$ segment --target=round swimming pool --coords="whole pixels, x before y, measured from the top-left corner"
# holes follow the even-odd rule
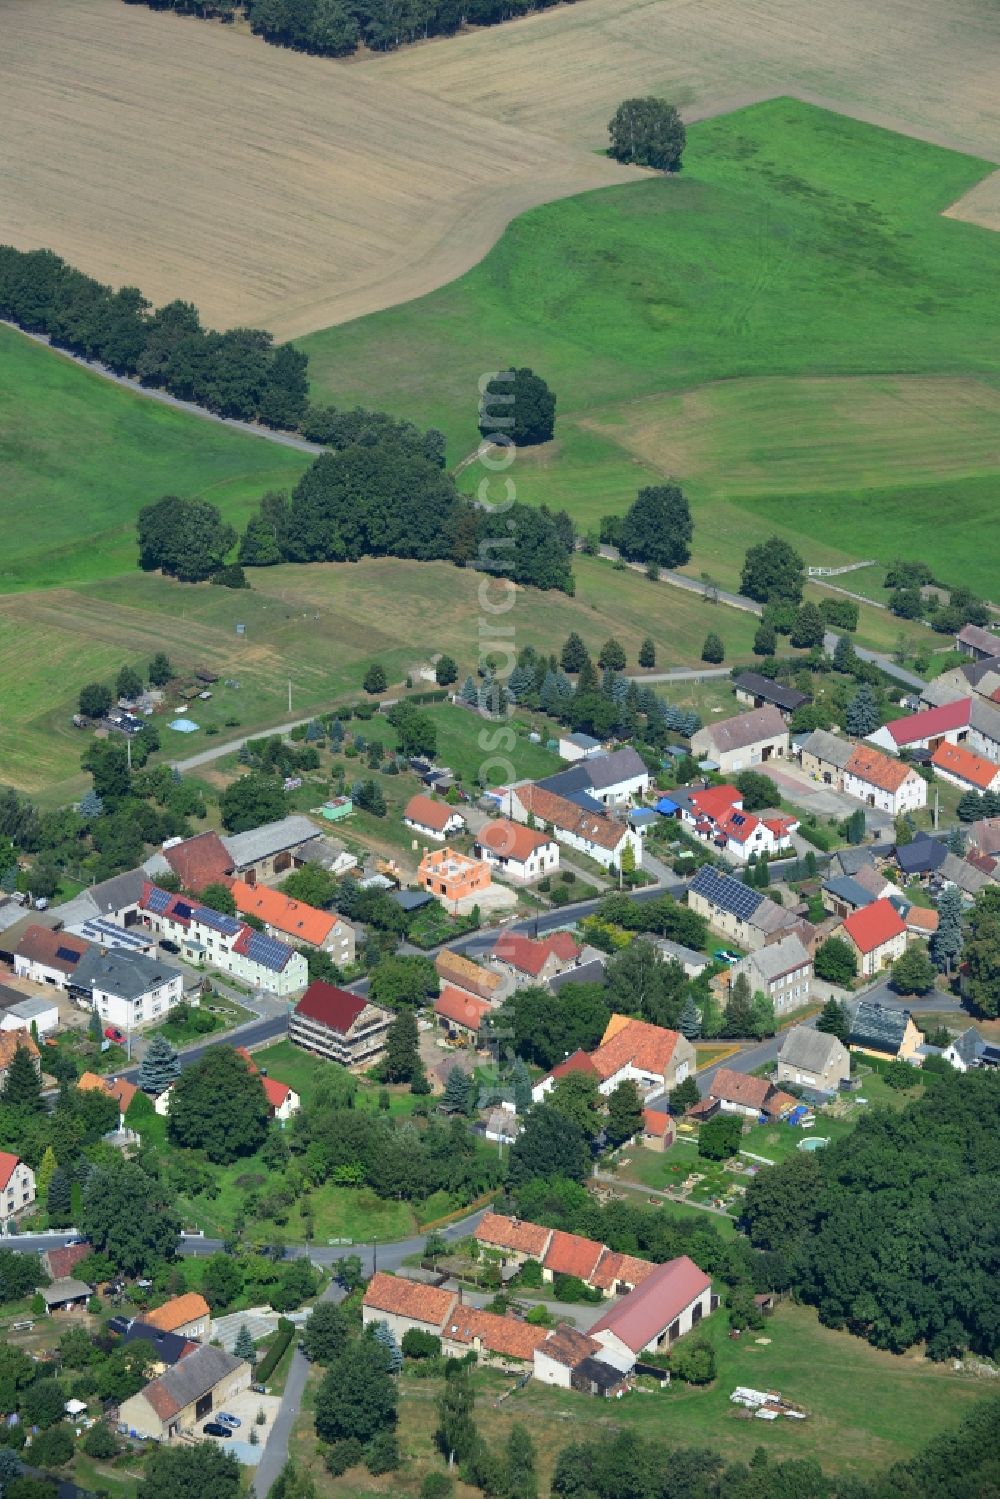
[[[811,1136],[800,1141],[797,1147],[799,1150],[811,1152],[823,1148],[830,1143],[829,1137],[821,1137]]]

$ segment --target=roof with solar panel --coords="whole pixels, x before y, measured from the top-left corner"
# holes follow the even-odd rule
[[[191,918],[200,925],[208,927],[227,937],[233,937],[239,934],[242,924],[237,918],[205,906],[198,906],[191,909]]]
[[[245,926],[234,945],[234,950],[259,965],[275,972],[281,972],[293,956],[293,949],[283,942]]]
[[[150,946],[153,940],[147,931],[128,930],[105,918],[96,918],[80,924],[72,929],[76,935],[99,944],[135,951],[141,951]]]
[[[701,896],[716,906],[743,920],[749,919],[765,899],[762,893],[745,885],[740,881],[709,866],[703,866],[694,877],[689,888],[692,892]]]

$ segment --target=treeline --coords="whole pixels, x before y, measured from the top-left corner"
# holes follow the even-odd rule
[[[799,1298],[816,1306],[822,1321],[833,1327],[846,1327],[878,1346],[898,1353],[923,1341],[931,1358],[944,1359],[970,1348],[994,1358],[1000,1351],[995,1289],[1000,1213],[1000,1076],[985,1071],[965,1074],[940,1075],[924,1096],[899,1112],[884,1111],[863,1118],[849,1139],[814,1155],[800,1155],[759,1175],[748,1187],[744,1209],[751,1240],[759,1248],[787,1255],[790,1282]]]
[[[279,562],[356,561],[365,556],[392,556],[421,560],[442,560],[496,572],[519,584],[574,593],[571,559],[576,537],[568,514],[517,504],[502,513],[480,509],[458,492],[452,477],[443,471],[443,442],[434,430],[423,433],[407,424],[376,416],[370,438],[355,430],[351,446],[319,456],[290,494],[266,494],[240,540],[239,561],[244,566],[268,566]],[[342,437],[350,429],[350,418],[331,416],[331,432]]]
[[[256,0],[124,0],[128,4],[146,4],[154,10],[171,10],[188,15],[231,22],[238,14],[247,18],[254,33],[271,43],[314,54],[336,57],[351,55],[361,44],[377,51],[391,51],[402,45],[438,36],[452,36],[465,25],[488,26],[552,6],[556,0],[409,0],[405,5],[396,0]]]
[[[0,248],[0,316],[28,331],[47,335],[55,346],[104,364],[117,374],[131,377],[225,417],[259,421],[274,428],[297,428],[307,411],[307,357],[288,344],[275,347],[270,332],[245,327],[223,333],[203,328],[195,306],[176,299],[156,311],[138,289],[126,286],[116,291],[71,266],[50,250],[19,251],[3,244]]]

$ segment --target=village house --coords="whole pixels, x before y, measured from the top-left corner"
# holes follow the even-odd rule
[[[936,872],[935,878],[942,888],[951,884],[969,899],[974,899],[977,894],[988,885],[995,883],[995,868],[983,869],[978,860],[975,864],[969,859],[963,859],[949,851],[941,862]]]
[[[421,836],[439,841],[445,841],[450,835],[464,831],[466,827],[466,819],[457,808],[419,792],[411,798],[405,808],[403,819],[405,824]]]
[[[138,911],[146,878],[141,868],[119,874],[86,888],[71,900],[58,906],[55,912],[62,927],[66,930],[72,930],[80,923],[90,920],[105,918],[129,928],[139,920]]]
[[[16,976],[60,990],[66,990],[80,961],[89,948],[89,944],[81,939],[39,924],[31,924],[26,930],[14,949],[14,971]]]
[[[458,1039],[477,1046],[480,1039],[482,1024],[486,1016],[490,1014],[492,1008],[489,1002],[449,986],[441,991],[434,1005],[434,1014],[444,1032],[452,1039]]]
[[[532,1102],[539,1103],[552,1090],[560,1078],[574,1072],[580,1072],[598,1078],[598,1072],[590,1055],[579,1049],[567,1057],[534,1085],[532,1089]]]
[[[174,1366],[200,1346],[198,1342],[179,1334],[165,1333],[148,1323],[137,1318],[113,1317],[108,1320],[108,1330],[125,1346],[138,1342],[147,1343],[152,1351],[149,1372],[155,1376]]]
[[[0,1029],[0,1090],[5,1084],[9,1067],[18,1049],[23,1048],[31,1058],[37,1070],[40,1071],[40,1051],[28,1029]]]
[[[891,1009],[875,1001],[862,999],[855,1004],[851,1017],[848,1044],[850,1051],[894,1060],[898,1059],[919,1065],[919,1053],[923,1038],[908,1010]]]
[[[691,753],[699,762],[707,761],[722,774],[732,774],[763,763],[787,758],[789,753],[789,733],[783,716],[777,707],[768,705],[723,721],[709,724],[698,730],[691,738]]]
[[[612,820],[594,807],[579,805],[565,796],[531,783],[523,783],[510,789],[508,795],[510,815],[519,823],[527,823],[531,817],[544,829],[551,830],[556,840],[592,858],[605,869],[621,866],[621,860],[629,849],[637,865],[642,861],[642,837],[626,823]]]
[[[626,1295],[644,1282],[657,1269],[654,1263],[624,1253],[607,1250],[589,1280],[590,1288],[600,1290],[605,1298]]]
[[[491,887],[491,875],[489,863],[446,847],[442,849],[425,852],[418,867],[417,882],[422,888],[445,904],[458,905],[463,902],[473,902]]]
[[[970,730],[967,747],[974,752],[996,763],[1000,763],[1000,701],[996,700],[988,702],[978,698],[973,701],[970,712]]]
[[[353,927],[335,912],[325,911],[291,898],[279,891],[266,886],[252,886],[236,879],[230,886],[239,916],[251,915],[262,921],[268,935],[283,941],[298,943],[327,952],[337,966],[344,968],[353,963],[355,956],[355,935]]]
[[[927,784],[915,769],[901,761],[890,758],[871,746],[858,744],[854,749],[844,768],[842,789],[845,793],[868,805],[895,816],[924,807],[927,800]]]
[[[800,1086],[818,1093],[837,1094],[842,1083],[850,1078],[850,1060],[848,1050],[837,1037],[803,1026],[794,1026],[785,1034],[777,1060],[776,1082]]]
[[[612,1306],[590,1329],[590,1335],[605,1348],[602,1358],[626,1372],[633,1368],[636,1360],[643,1352],[661,1352],[668,1348],[681,1336],[690,1331],[715,1309],[719,1299],[712,1294],[711,1279],[686,1255],[657,1266],[635,1290]]]
[[[100,1091],[116,1103],[119,1113],[118,1129],[122,1131],[125,1127],[125,1115],[138,1090],[136,1085],[124,1079],[111,1079],[100,1076],[86,1070],[77,1081],[77,1088],[86,1091]]]
[[[813,966],[812,960],[800,937],[794,933],[754,951],[729,969],[730,987],[738,974],[746,974],[752,993],[762,992],[773,1004],[775,1015],[779,1018],[808,1004],[810,1000]]]
[[[321,980],[315,980],[308,987],[289,1016],[288,1039],[296,1045],[355,1070],[369,1066],[381,1056],[388,1031],[395,1017],[393,1012],[349,991]]]
[[[143,953],[118,948],[102,949],[91,946],[80,960],[70,982],[70,993],[81,1006],[95,1010],[104,1025],[112,1025],[126,1033],[166,1018],[168,1014],[184,997],[184,978],[181,970],[157,958],[146,957]]]
[[[530,1260],[543,1261],[554,1231],[544,1226],[487,1211],[476,1230],[474,1237],[482,1249],[500,1252],[502,1264],[510,1263],[519,1266]]]
[[[1000,817],[990,817],[976,820],[967,827],[968,839],[970,849],[987,856],[995,858],[1000,857]]]
[[[530,883],[557,869],[559,864],[559,844],[549,835],[508,819],[498,819],[486,823],[476,836],[474,848],[477,855],[499,873],[523,883]]]
[[[938,929],[940,918],[936,909],[921,906],[914,903],[905,906],[901,911],[908,935],[915,940],[929,940]]]
[[[894,859],[902,875],[908,880],[914,877],[924,882],[940,868],[948,854],[947,844],[942,839],[936,839],[924,831],[920,831],[907,843],[898,845],[895,851]]]
[[[367,1285],[362,1303],[362,1318],[364,1327],[376,1322],[385,1322],[400,1343],[408,1330],[415,1329],[436,1335],[440,1335],[459,1300],[457,1293],[377,1270]]]
[[[600,811],[606,807],[626,807],[647,792],[650,782],[650,773],[643,759],[631,745],[610,752],[602,750],[578,759],[574,764],[537,782],[539,788],[574,801],[586,809]]]
[[[459,1303],[452,1310],[442,1329],[442,1352],[447,1356],[461,1358],[474,1351],[479,1362],[491,1366],[520,1372],[524,1364],[531,1362],[536,1349],[548,1340],[550,1329]]]
[[[151,929],[179,946],[184,959],[221,970],[253,986],[281,996],[288,996],[304,988],[308,980],[308,966],[305,956],[286,943],[248,926],[237,918],[197,904],[147,882],[142,901],[143,919]]]
[[[803,772],[812,779],[838,789],[842,788],[844,770],[855,748],[851,743],[826,730],[815,729],[802,740],[798,750]]]
[[[259,1077],[273,1117],[284,1125],[301,1107],[301,1096],[288,1085],[275,1078],[261,1072],[249,1051],[244,1047],[236,1047],[237,1052],[244,1060],[251,1074]]]
[[[16,1216],[34,1203],[36,1192],[35,1176],[33,1170],[15,1154],[0,1150],[0,1221],[5,1232],[10,1232],[9,1224]]]
[[[759,890],[746,885],[732,876],[721,872],[710,865],[703,865],[688,885],[688,906],[705,917],[713,929],[739,946],[754,951],[796,930],[801,934],[809,925],[800,921],[791,911],[770,900]]]
[[[461,954],[445,948],[435,957],[435,968],[442,986],[453,986],[488,1001],[496,1003],[503,988],[503,980],[500,974],[488,970]]]
[[[871,977],[903,955],[906,947],[906,926],[896,907],[887,899],[881,899],[849,915],[830,935],[847,942],[855,954],[859,972],[862,976]]]
[[[211,1313],[207,1301],[200,1293],[188,1292],[169,1300],[159,1307],[144,1314],[146,1323],[160,1331],[173,1333],[195,1339],[208,1339],[211,1329]]]
[[[609,1096],[622,1081],[630,1080],[636,1084],[641,1097],[661,1092],[669,1092],[696,1069],[694,1045],[678,1031],[670,1030],[620,1014],[612,1014],[600,1043],[590,1058],[599,1080],[598,1087],[601,1094]]]
[[[139,1393],[122,1402],[119,1408],[119,1421],[129,1434],[162,1442],[191,1431],[249,1387],[252,1376],[251,1366],[234,1355],[210,1344],[200,1346],[146,1385]]]
[[[969,1027],[954,1038],[941,1054],[955,1070],[964,1073],[978,1067],[983,1049],[983,1039],[979,1031],[973,1027]]]
[[[974,753],[963,745],[943,742],[937,746],[930,761],[937,775],[966,791],[970,790],[981,794],[990,791],[1000,791],[1000,765]]]
[[[824,910],[839,918],[845,918],[853,912],[873,903],[877,897],[857,878],[850,876],[835,876],[822,883],[820,894]]]
[[[568,931],[558,931],[540,939],[535,939],[513,932],[500,934],[489,955],[491,961],[506,969],[512,974],[515,985],[528,984],[544,984],[558,974],[574,968],[578,963],[583,949]]]
[[[740,1115],[750,1119],[762,1117],[778,1119],[795,1107],[796,1101],[792,1096],[777,1089],[766,1079],[725,1067],[719,1067],[708,1087],[707,1098],[719,1104],[722,1112]]]
[[[585,733],[561,734],[558,740],[558,753],[561,758],[569,762],[574,762],[603,752],[603,747],[600,741]]]
[[[541,1382],[565,1389],[606,1397],[616,1391],[627,1387],[624,1373],[605,1360],[603,1344],[564,1323],[551,1331],[545,1341],[535,1350],[533,1362],[534,1377]]]
[[[866,741],[890,753],[897,753],[902,749],[934,751],[941,743],[959,744],[968,739],[971,699],[967,696],[944,705],[919,711],[911,715],[890,721],[866,737]]]
[[[557,1274],[573,1276],[589,1284],[606,1250],[606,1246],[576,1234],[557,1229],[553,1232],[542,1261],[542,1278],[546,1283],[552,1282]]]
[[[797,709],[806,705],[811,701],[810,695],[781,684],[757,672],[745,671],[733,678],[733,687],[737,700],[754,708],[760,708],[770,705],[777,709],[785,721],[789,721]]]
[[[743,811],[743,794],[734,786],[719,785],[681,794],[681,820],[691,833],[738,862],[745,864],[766,854],[769,858],[791,849],[791,836],[799,826],[798,819],[778,812],[759,815]]]
[[[670,939],[654,936],[648,938],[663,962],[675,962],[681,967],[688,978],[695,978],[708,967],[711,960],[706,954],[698,952]]]

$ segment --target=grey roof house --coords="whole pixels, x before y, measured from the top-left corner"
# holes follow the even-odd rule
[[[803,1026],[794,1026],[787,1032],[777,1058],[777,1083],[790,1083],[824,1093],[836,1093],[842,1081],[846,1081],[850,1075],[850,1058],[848,1050],[837,1037]]]
[[[733,687],[738,699],[759,708],[768,705],[776,707],[787,720],[800,707],[811,701],[810,695],[777,682],[757,672],[745,671],[733,678]]]

